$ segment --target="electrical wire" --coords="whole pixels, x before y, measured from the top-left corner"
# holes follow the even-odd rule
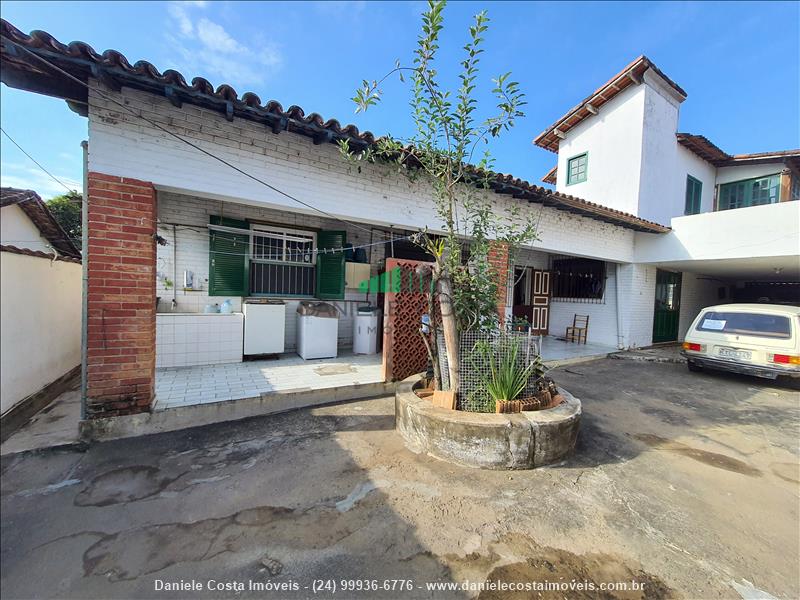
[[[369,227],[364,227],[356,223],[343,219],[316,207],[309,203],[299,199],[253,175],[222,158],[175,133],[135,111],[128,106],[99,89],[94,90],[107,100],[117,105],[127,112],[200,152],[281,195],[299,204],[322,214],[330,218],[365,231],[370,231]],[[91,90],[90,85],[41,56],[5,36],[0,37],[29,54],[36,59],[87,89]]]
[[[47,175],[52,179],[63,187],[69,192],[76,192],[77,190],[70,188],[63,182],[55,176],[43,166],[26,151],[0,126],[0,130],[17,148],[21,152]]]

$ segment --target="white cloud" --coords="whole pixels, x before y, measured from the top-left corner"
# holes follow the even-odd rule
[[[268,41],[254,40],[250,43],[244,43],[233,36],[221,25],[207,16],[196,17],[190,9],[202,9],[207,6],[207,2],[171,2],[167,8],[173,25],[178,27],[179,36],[166,34],[172,50],[176,53],[175,61],[179,69],[189,78],[199,75],[219,77],[224,82],[246,87],[263,83],[270,72],[266,68],[273,70],[279,67],[284,60],[278,46]]]
[[[183,36],[190,36],[193,34],[194,30],[193,24],[186,10],[184,3],[178,2],[173,2],[168,5],[168,11],[171,17],[176,21]]]
[[[242,46],[228,34],[226,30],[220,25],[206,18],[201,18],[197,25],[197,37],[202,44],[209,48],[214,48],[223,53],[237,53],[243,51]]]
[[[34,166],[28,167],[24,165],[13,163],[2,163],[0,170],[0,186],[34,190],[45,200],[57,195],[65,193],[65,189],[48,175]],[[53,172],[56,177],[71,189],[82,191],[82,183],[65,174]]]

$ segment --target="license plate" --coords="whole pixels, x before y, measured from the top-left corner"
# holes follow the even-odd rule
[[[718,348],[718,355],[722,357],[727,358],[745,360],[750,360],[752,355],[750,351],[731,349],[733,348]]]

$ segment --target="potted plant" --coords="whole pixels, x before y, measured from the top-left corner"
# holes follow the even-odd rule
[[[524,316],[519,316],[513,317],[511,325],[513,331],[526,332],[530,329],[530,324],[528,320],[527,316],[523,315]]]
[[[525,389],[536,365],[535,361],[522,368],[518,363],[519,347],[517,341],[513,339],[502,342],[493,347],[489,346],[484,347],[485,354],[489,368],[489,377],[486,383],[486,388],[495,403],[495,413],[517,412],[521,411],[521,403],[517,398]]]

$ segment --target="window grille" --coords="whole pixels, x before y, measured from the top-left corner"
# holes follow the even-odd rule
[[[316,237],[315,233],[307,231],[253,225],[251,240],[250,281],[250,293],[254,295],[306,296],[314,297],[315,289],[315,253]]]
[[[550,255],[550,268],[553,280],[552,286],[552,301],[603,304],[606,279],[606,263],[602,261],[576,257],[557,255]]]

